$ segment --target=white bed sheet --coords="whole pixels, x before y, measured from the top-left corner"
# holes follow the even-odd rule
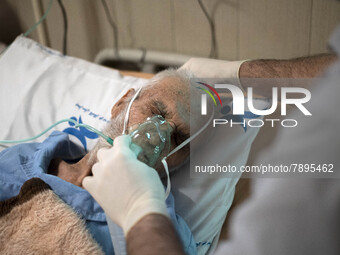
[[[99,129],[110,119],[110,110],[117,100],[130,88],[137,88],[146,84],[147,80],[127,76],[123,77],[116,71],[75,58],[64,56],[58,52],[45,47],[20,35],[0,59],[0,112],[1,120],[0,125],[1,135],[0,139],[22,139],[35,135],[61,119],[73,117]],[[198,254],[204,254],[214,249],[218,241],[220,230],[233,200],[237,178],[203,179],[191,178],[188,164],[172,176],[172,189],[176,202],[176,211],[184,218],[191,229],[197,242]],[[226,143],[216,140],[216,149],[226,152],[223,159],[219,158],[217,163],[227,162],[236,166],[240,166],[246,163],[251,144],[256,136],[259,128],[248,128],[247,133],[241,128],[232,128],[226,137],[224,133]],[[70,136],[75,142],[89,149],[95,144],[96,140],[79,134],[79,136]],[[54,128],[62,131],[67,128],[72,128],[68,122]],[[37,141],[45,139],[47,134]],[[83,142],[79,141],[82,136]]]

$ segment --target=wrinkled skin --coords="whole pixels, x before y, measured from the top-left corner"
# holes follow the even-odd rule
[[[158,84],[143,89],[132,105],[129,118],[128,126],[132,126],[136,124],[144,122],[146,118],[155,115],[161,115],[168,121],[171,126],[171,144],[170,151],[172,150],[189,137],[190,131],[190,94],[188,85],[183,85],[183,82],[177,77],[170,77],[162,79]],[[135,93],[134,89],[130,89],[114,106],[112,109],[112,118],[114,118],[122,111],[124,111]],[[176,153],[167,160],[169,167],[175,167],[184,161],[189,154],[189,147],[187,146],[182,149],[180,153]],[[155,167],[159,168],[159,164]]]

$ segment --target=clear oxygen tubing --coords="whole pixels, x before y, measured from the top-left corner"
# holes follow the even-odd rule
[[[42,17],[41,17],[37,23],[36,23],[26,31],[23,35],[26,37],[32,33],[46,18],[48,14],[49,13],[52,6],[53,0],[50,0],[49,2],[46,10]],[[7,46],[1,53],[0,51],[0,56],[6,51],[9,46]]]
[[[75,124],[75,127],[83,127],[97,134],[103,138],[111,145],[113,145],[113,139],[107,136],[98,130],[93,127],[90,126],[90,125],[78,123],[78,122],[72,119],[65,119],[61,120],[52,125],[45,130],[39,134],[35,136],[26,139],[16,140],[0,140],[0,143],[3,144],[7,144],[22,143],[31,141],[36,139],[40,137],[56,126],[62,123],[67,122],[71,122]]]
[[[48,6],[45,12],[41,18],[40,18],[38,22],[28,29],[23,35],[26,37],[36,29],[43,21],[47,16],[52,6],[53,0],[50,0],[48,4]]]

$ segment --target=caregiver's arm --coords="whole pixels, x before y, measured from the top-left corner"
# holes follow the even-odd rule
[[[239,76],[242,82],[242,78],[311,78],[316,77],[321,74],[324,69],[334,62],[338,57],[334,54],[322,54],[318,55],[286,60],[276,60],[272,59],[252,60],[244,62],[240,67],[239,72]]]
[[[158,174],[154,169],[141,162],[130,148],[131,142],[131,137],[127,135],[115,137],[113,148],[109,149],[100,149],[97,154],[98,162],[93,166],[92,170],[93,176],[89,176],[84,178],[82,183],[84,188],[94,197],[104,210],[107,216],[122,228],[127,239],[129,255],[139,254],[143,255],[156,254],[184,254],[180,241],[170,221],[165,202],[165,191]]]
[[[155,214],[149,214],[143,218],[133,226],[127,235],[127,248],[128,254],[134,255],[135,254],[151,254],[184,254],[180,241],[169,219],[163,215]]]
[[[320,54],[313,56],[305,57],[287,60],[262,60],[234,61],[219,60],[200,58],[193,58],[186,62],[180,69],[186,69],[190,71],[199,78],[219,78],[228,83],[234,84],[244,88],[245,90],[249,87],[255,88],[254,89],[255,94],[266,96],[271,96],[272,87],[282,87],[291,86],[304,87],[308,88],[311,83],[307,79],[303,80],[297,78],[311,78],[319,76],[325,69],[329,65],[334,62],[338,57],[334,54]],[[293,83],[292,80],[287,82],[287,79],[295,79]]]
[[[245,90],[249,87],[253,88],[255,93],[264,96],[272,96],[272,87],[304,87],[308,89],[313,82],[310,78],[318,77],[325,69],[337,59],[336,55],[330,54],[321,54],[318,55],[287,60],[253,60],[244,62],[240,67],[239,72],[240,83]]]

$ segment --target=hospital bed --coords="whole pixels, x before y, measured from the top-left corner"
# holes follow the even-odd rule
[[[100,130],[110,118],[110,110],[115,103],[130,88],[137,88],[145,85],[153,75],[128,72],[120,72],[110,69],[76,58],[65,56],[58,52],[43,46],[27,38],[20,36],[15,41],[0,58],[0,115],[2,119],[0,123],[1,139],[21,139],[30,137],[40,132],[59,120],[73,117]],[[191,178],[188,163],[171,176],[172,192],[175,198],[177,213],[183,217],[193,233],[199,254],[205,254],[215,249],[219,239],[221,229],[233,200],[236,184],[239,178]],[[223,152],[215,159],[221,164],[226,163],[238,166],[246,164],[251,145],[260,129],[255,127],[246,129],[238,128],[232,128],[222,139],[217,139],[215,143],[216,150]],[[79,137],[74,136],[70,138],[86,150],[90,150],[97,140],[85,137],[85,143],[80,141]],[[65,123],[55,128],[61,131],[68,127],[69,123]],[[47,134],[36,141],[41,141],[49,135]]]

